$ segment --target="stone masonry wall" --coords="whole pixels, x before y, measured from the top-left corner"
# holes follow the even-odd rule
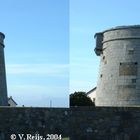
[[[25,108],[11,108],[3,107],[5,108],[0,108],[0,140],[10,140],[11,133],[12,134],[16,134],[17,136],[16,140],[20,140],[20,137],[19,139],[18,134],[33,134],[31,135],[39,134],[44,137],[48,134],[62,134],[63,138],[64,136],[68,136],[69,133],[67,127],[68,129],[68,108]],[[32,139],[35,140],[41,140],[39,139]]]
[[[72,110],[72,114],[70,118],[71,126],[71,139],[74,140],[121,140],[140,140],[140,108],[136,107],[134,108],[130,108],[110,107],[97,107],[95,108],[73,108]]]
[[[18,138],[18,134],[33,134],[31,135],[39,134],[45,136],[48,134],[62,134],[62,137],[69,136],[71,140],[140,140],[140,107],[131,107],[127,108],[117,107],[99,107],[93,108],[94,107],[89,107],[57,108],[20,108],[0,107],[0,140],[11,140],[10,135],[15,133],[17,137],[16,140],[20,139]]]
[[[119,107],[124,106],[128,107],[129,106],[131,107],[140,105],[140,73],[140,26],[121,26],[123,27],[118,27],[102,32],[102,36],[97,36],[96,41],[100,41],[102,42],[97,42],[96,46],[101,43],[102,47],[100,47],[100,60],[99,75],[97,85],[96,95],[96,99],[95,102],[96,106],[117,106]],[[98,50],[98,47],[95,48]]]

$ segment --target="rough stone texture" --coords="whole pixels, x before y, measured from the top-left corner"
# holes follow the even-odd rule
[[[118,27],[102,32],[103,39],[102,44],[102,50],[100,53],[100,66],[98,82],[97,81],[96,101],[95,99],[96,106],[136,106],[140,105],[140,58],[140,26],[124,26],[122,27]],[[99,40],[100,42],[100,39],[96,39]]]
[[[62,136],[69,136],[73,140],[93,140],[91,139],[98,140],[140,140],[140,108],[138,107],[99,107],[93,108],[94,107],[89,107],[57,108],[10,108],[4,107],[6,108],[0,108],[0,140],[10,140],[10,134],[33,134],[31,135],[39,134],[45,136],[48,134],[62,134]]]
[[[31,135],[39,134],[45,136],[48,134],[62,134],[62,136],[68,136],[69,134],[69,109],[67,108],[24,108],[17,108],[3,107],[5,108],[0,108],[0,140],[10,140],[10,135],[13,134],[33,134]]]
[[[140,108],[130,108],[110,107],[97,107],[95,108],[73,108],[72,110],[72,114],[70,118],[71,126],[70,124],[71,128],[72,131],[70,131],[71,139],[74,140],[93,140],[91,139],[98,140],[140,140],[140,127],[139,129],[140,122],[140,118],[139,120],[140,114]]]

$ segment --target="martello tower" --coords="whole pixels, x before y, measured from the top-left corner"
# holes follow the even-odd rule
[[[6,77],[5,66],[4,51],[4,41],[5,35],[4,34],[0,32],[0,106],[7,106],[8,105],[7,96],[7,90]]]
[[[95,34],[96,41],[96,45],[95,52],[99,57],[100,55],[100,67],[98,80],[97,84],[96,101],[95,100],[96,106],[140,106],[140,25],[135,25],[133,26],[121,26],[109,29],[102,32],[98,33]]]

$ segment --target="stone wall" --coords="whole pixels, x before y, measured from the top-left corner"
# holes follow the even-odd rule
[[[99,107],[93,108],[94,107],[89,107],[57,108],[16,108],[0,107],[0,140],[10,140],[10,134],[16,134],[18,139],[19,139],[17,134],[33,134],[31,135],[39,134],[45,136],[48,134],[62,134],[62,137],[69,136],[73,140],[140,140],[140,108],[138,107],[129,108],[113,107]]]
[[[72,110],[72,114],[70,118],[71,124],[71,139],[74,140],[121,140],[139,140],[140,138],[140,108],[134,107],[136,108],[129,108],[111,107],[98,107],[94,108],[73,108]]]
[[[39,134],[43,136],[45,136],[48,134],[62,134],[63,137],[69,135],[68,123],[69,119],[68,114],[68,108],[20,108],[16,107],[18,108],[11,107],[13,108],[4,107],[2,108],[0,108],[0,140],[10,140],[10,135],[12,134],[16,134],[18,140],[18,134],[33,134],[31,135]]]

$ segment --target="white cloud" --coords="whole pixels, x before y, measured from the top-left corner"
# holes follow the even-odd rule
[[[37,74],[35,75],[40,74],[53,75],[55,76],[60,75],[65,75],[65,77],[69,69],[69,65],[67,64],[7,64],[6,67],[6,73],[9,74]]]
[[[15,84],[17,85],[11,84],[13,85],[9,85],[8,88],[9,94],[25,94],[29,96],[34,95],[41,95],[39,96],[44,95],[54,97],[62,97],[67,94],[68,94],[68,87],[66,86],[55,86],[53,85],[49,86],[45,85],[31,84]]]

